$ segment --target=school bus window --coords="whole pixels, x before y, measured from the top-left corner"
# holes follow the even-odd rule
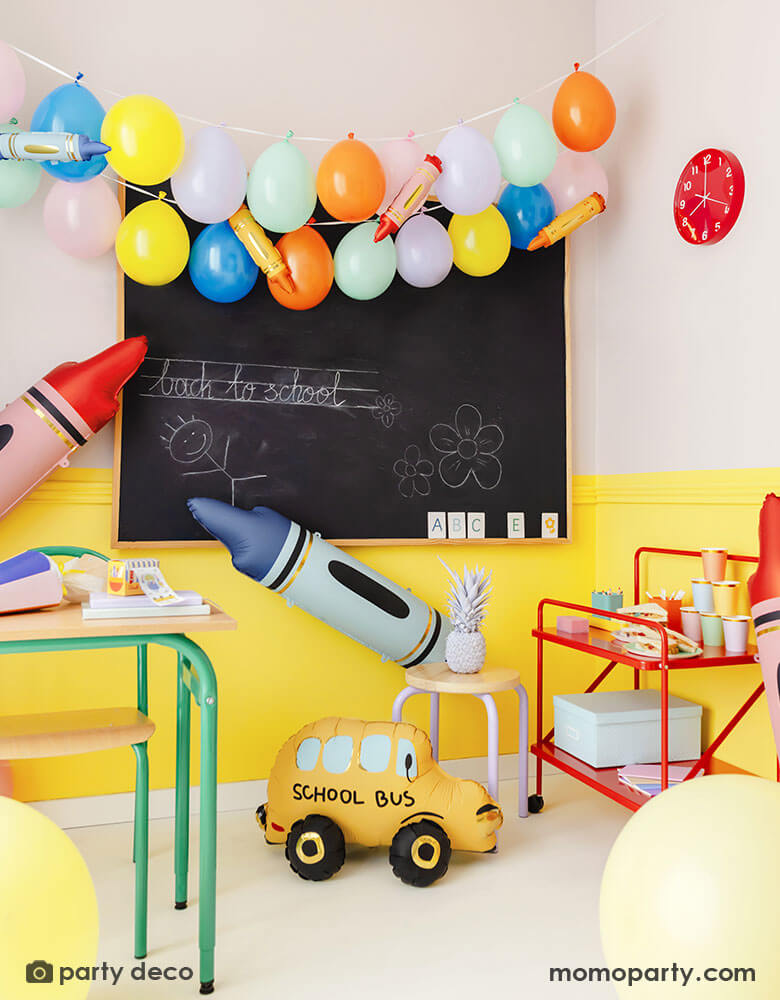
[[[299,770],[306,771],[314,770],[319,755],[321,744],[320,740],[316,738],[305,738],[298,747],[296,758],[296,763]]]
[[[324,768],[331,773],[338,774],[346,772],[350,766],[353,752],[353,740],[351,736],[345,735],[333,736],[325,743],[322,759]]]
[[[416,755],[413,743],[409,740],[401,737],[398,742],[396,765],[396,771],[399,776],[406,777],[411,780],[417,777],[417,764]]]
[[[388,735],[380,734],[372,734],[362,739],[360,750],[360,765],[363,770],[372,773],[384,772],[389,767],[392,742]]]

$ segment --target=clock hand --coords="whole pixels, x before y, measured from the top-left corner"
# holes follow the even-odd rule
[[[727,205],[728,203],[719,200],[714,198],[710,195],[707,195],[707,200],[715,203],[723,205]]]
[[[706,196],[701,195],[697,197],[701,198],[699,202],[695,207],[688,215],[689,218],[704,204],[706,200]]]

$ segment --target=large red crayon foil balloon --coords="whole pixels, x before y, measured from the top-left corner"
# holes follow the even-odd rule
[[[321,162],[317,173],[316,184],[317,194],[325,210],[335,219],[350,222],[363,221],[376,213],[385,193],[385,175],[378,157],[368,145],[355,139],[350,132],[350,137],[337,143],[328,150]]]
[[[327,244],[320,234],[307,225],[282,236],[276,245],[289,269],[294,287],[293,291],[287,291],[278,283],[269,280],[268,287],[271,294],[281,305],[293,310],[305,310],[315,307],[326,297],[332,285],[334,277],[333,257]]]
[[[575,71],[564,80],[555,97],[552,114],[553,127],[560,141],[569,148],[578,152],[592,151],[605,143],[612,133],[616,119],[615,103],[609,90],[598,78],[591,74],[578,69],[579,64],[575,64]]]
[[[759,561],[757,569],[748,582],[749,595],[756,634],[759,655],[776,746],[780,754],[780,499],[773,493],[766,496],[760,515],[759,526]]]

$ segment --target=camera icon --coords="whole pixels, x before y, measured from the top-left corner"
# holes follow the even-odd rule
[[[54,973],[52,964],[41,960],[31,962],[26,965],[26,983],[53,983]]]

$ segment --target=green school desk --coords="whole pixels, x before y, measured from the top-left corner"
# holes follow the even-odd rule
[[[177,651],[177,729],[175,813],[175,905],[178,910],[187,906],[190,788],[190,727],[191,695],[201,710],[199,908],[200,993],[214,992],[214,967],[216,886],[217,734],[217,685],[215,672],[207,655],[186,633],[222,631],[236,629],[236,621],[212,604],[209,616],[83,620],[80,605],[63,605],[52,610],[0,616],[0,654],[50,652],[135,647],[137,652],[137,710],[146,717],[148,710],[147,647],[153,643]],[[145,752],[137,752],[136,829],[138,839],[134,847],[137,904],[136,911],[135,953],[138,958],[146,954],[146,875],[148,859],[148,769]],[[39,549],[52,557],[88,554],[107,558],[91,550],[61,546]]]

